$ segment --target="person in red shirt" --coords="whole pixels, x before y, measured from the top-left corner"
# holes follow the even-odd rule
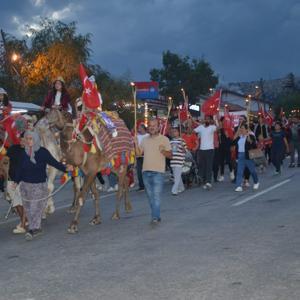
[[[45,99],[43,106],[44,110],[46,108],[50,109],[53,107],[58,107],[62,109],[64,111],[69,111],[69,105],[72,111],[72,115],[73,119],[76,119],[76,110],[75,105],[71,100],[70,96],[65,86],[65,83],[63,78],[62,77],[58,77],[53,83],[51,90],[48,93]]]
[[[192,127],[188,127],[185,133],[182,134],[182,138],[185,142],[188,150],[192,152],[194,156],[199,147],[199,139],[196,133],[194,132],[193,131]]]

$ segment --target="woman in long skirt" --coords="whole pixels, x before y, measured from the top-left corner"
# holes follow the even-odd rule
[[[41,224],[42,214],[47,202],[49,192],[47,186],[47,179],[46,168],[48,164],[63,172],[70,171],[74,168],[71,166],[66,166],[57,161],[46,148],[41,147],[39,135],[36,131],[25,131],[24,139],[25,147],[21,155],[19,168],[17,169],[16,182],[20,184],[20,191],[22,198],[24,207],[28,220],[29,225],[28,228],[29,229],[25,236],[26,240],[31,240],[36,236],[41,233]]]

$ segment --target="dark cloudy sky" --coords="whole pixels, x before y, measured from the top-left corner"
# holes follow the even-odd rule
[[[300,51],[300,0],[294,0],[76,0],[72,1],[62,0],[1,0],[0,19],[0,26],[4,31],[20,36],[24,31],[24,24],[36,25],[40,17],[46,17],[58,19],[64,22],[77,21],[80,33],[92,33],[93,62],[97,63],[114,75],[121,75],[129,71],[133,80],[149,80],[149,70],[153,67],[161,67],[161,52],[168,49],[176,53],[197,58],[203,56],[209,61],[221,80],[226,82],[255,80],[261,77],[265,79],[282,77],[291,71],[299,75]]]

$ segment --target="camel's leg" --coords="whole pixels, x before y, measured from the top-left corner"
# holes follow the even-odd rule
[[[95,178],[95,174],[90,174],[85,177],[85,178],[83,186],[77,198],[76,203],[76,209],[75,213],[74,218],[69,227],[68,230],[69,233],[74,233],[78,232],[78,228],[80,212],[85,200],[85,196],[90,187],[93,182]]]
[[[129,198],[129,179],[126,175],[125,177],[124,184],[124,197],[125,207],[125,211],[126,213],[130,213],[132,210],[132,206],[131,202]]]
[[[117,193],[116,206],[115,212],[113,213],[112,218],[113,220],[117,220],[120,219],[120,206],[121,202],[124,192],[124,180],[126,176],[126,170],[124,166],[122,166],[124,165],[120,166],[120,169],[118,173],[118,184],[119,188]]]
[[[99,193],[96,187],[96,184],[95,179],[91,185],[91,189],[93,196],[95,208],[95,215],[92,220],[91,220],[89,224],[92,225],[96,225],[101,224],[100,206],[99,203]]]
[[[49,195],[53,193],[54,189],[54,181],[57,174],[57,170],[55,168],[51,167],[49,167],[48,174],[48,182],[47,180]],[[47,199],[47,204],[45,209],[44,210],[43,215],[43,219],[46,219],[46,215],[54,213],[55,209],[53,198],[52,196]]]
[[[81,176],[75,176],[77,177],[73,177],[73,190],[74,194],[72,206],[68,209],[69,214],[70,213],[75,213],[76,209],[76,200],[79,195],[81,187]]]

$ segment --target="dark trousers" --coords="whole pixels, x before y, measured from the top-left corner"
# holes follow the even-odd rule
[[[279,172],[281,171],[281,167],[284,157],[284,150],[282,149],[272,149],[271,155],[272,159],[272,162],[275,167],[277,172]]]
[[[215,148],[214,150],[213,167],[213,173],[214,181],[217,182],[219,169],[220,163],[220,148]]]
[[[213,149],[211,150],[199,150],[198,155],[198,159],[197,161],[199,169],[199,174],[202,181],[202,183],[211,183],[211,182],[213,167],[214,150]]]
[[[100,183],[103,185],[105,184],[105,182],[102,176],[101,172],[98,172],[96,175]]]
[[[139,187],[140,188],[144,189],[144,185],[142,173],[143,161],[143,157],[137,157],[136,162],[137,175],[138,179]]]
[[[220,173],[222,177],[224,174],[225,165],[228,164],[228,166],[231,173],[233,169],[231,161],[231,157],[230,148],[229,149],[223,148],[219,148],[219,155],[220,169]]]
[[[270,145],[266,145],[265,150],[265,156],[268,162],[271,163],[271,149]]]

